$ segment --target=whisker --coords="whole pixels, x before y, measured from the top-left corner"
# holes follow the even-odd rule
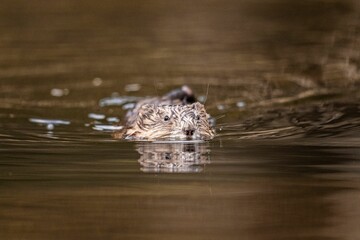
[[[209,87],[209,83],[207,83],[207,87],[205,99],[203,104],[204,106],[206,102],[208,97]]]
[[[224,115],[221,115],[213,118],[216,120],[220,119],[227,116],[225,115],[227,114],[222,114]]]

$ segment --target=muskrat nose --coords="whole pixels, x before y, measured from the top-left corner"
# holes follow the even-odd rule
[[[184,132],[186,136],[193,136],[195,131],[194,129],[184,129],[183,132]]]

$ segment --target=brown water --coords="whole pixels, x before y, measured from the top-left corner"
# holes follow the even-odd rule
[[[359,81],[360,51],[359,7],[356,1],[310,1],[292,2],[280,0],[258,1],[110,1],[5,1],[0,8],[0,239],[360,239],[358,224],[360,220],[360,130]],[[121,125],[126,108],[139,97],[159,95],[183,84],[189,84],[217,122],[215,139],[208,142],[128,142],[111,139],[115,124]]]

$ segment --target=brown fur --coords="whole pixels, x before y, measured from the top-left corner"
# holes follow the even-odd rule
[[[162,97],[146,98],[138,102],[135,107],[126,114],[126,125],[123,130],[114,134],[115,138],[129,139],[134,140],[192,140],[208,140],[213,138],[215,133],[209,122],[210,117],[207,113],[203,105],[196,101],[192,91],[187,85],[170,92]]]
[[[209,123],[209,117],[203,105],[197,102],[189,105],[165,105],[159,106],[152,104],[146,104],[141,106],[135,118],[131,120],[126,128],[115,137],[120,138],[139,140],[156,140],[160,139],[177,140],[208,140],[214,138],[214,131]]]

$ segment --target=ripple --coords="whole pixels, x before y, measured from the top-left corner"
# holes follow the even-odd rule
[[[95,125],[91,128],[98,131],[107,131],[105,132],[113,131],[117,131],[122,129],[124,127],[122,126],[106,125]]]
[[[90,113],[88,115],[89,118],[97,120],[102,120],[106,118],[106,116],[102,114]]]
[[[106,120],[111,123],[115,123],[120,122],[119,118],[115,117],[107,117],[107,119]]]
[[[33,123],[36,123],[42,125],[70,125],[70,121],[54,119],[49,119],[33,118],[29,118],[29,121]]]
[[[137,97],[127,96],[115,96],[117,97],[112,97],[104,98],[99,101],[99,105],[100,107],[113,106],[120,106],[126,103],[133,102],[134,102],[139,99]]]

